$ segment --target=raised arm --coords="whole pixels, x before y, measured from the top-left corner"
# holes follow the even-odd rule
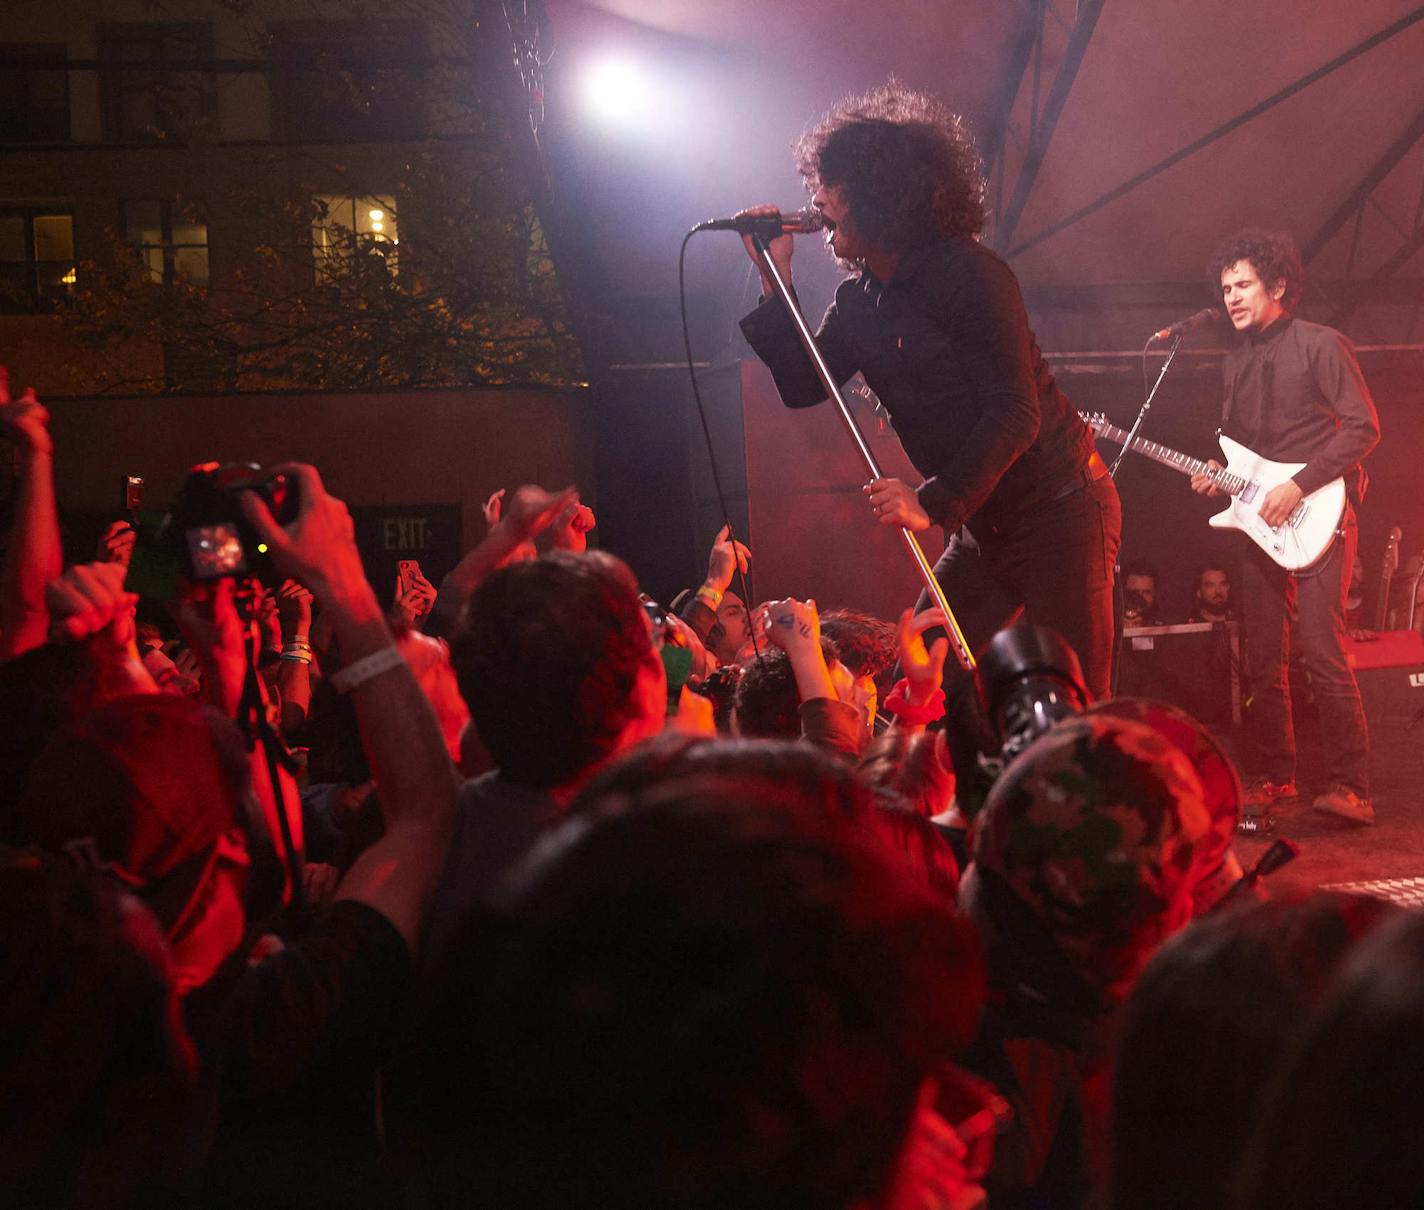
[[[347,506],[327,493],[315,468],[299,463],[280,467],[297,484],[298,517],[287,527],[278,526],[261,500],[252,493],[243,494],[243,513],[269,547],[278,568],[307,586],[330,616],[345,668],[332,681],[352,694],[365,751],[378,787],[386,825],[385,834],[356,861],[338,887],[337,898],[362,901],[386,916],[412,948],[416,947],[434,888],[444,863],[452,825],[457,778],[432,709],[410,669],[396,649],[382,609],[363,573]]]
[[[29,387],[18,400],[11,400],[8,370],[0,365],[0,435],[18,449],[19,484],[9,543],[0,577],[0,659],[13,658],[45,643],[50,625],[45,594],[46,586],[62,574],[62,557],[52,471],[52,441],[48,428],[48,414]]]
[[[481,543],[467,553],[443,581],[425,626],[425,633],[438,637],[449,637],[457,628],[466,605],[481,581],[504,562],[516,549],[552,525],[569,505],[577,501],[577,491],[572,486],[559,493],[550,493],[537,486],[527,485],[518,489],[501,508],[493,496],[485,507],[486,520],[494,516],[489,533]]]

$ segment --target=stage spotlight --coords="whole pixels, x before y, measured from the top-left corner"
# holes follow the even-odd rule
[[[608,59],[593,64],[584,75],[583,92],[587,106],[596,117],[610,124],[626,122],[647,112],[653,90],[644,71],[636,64],[624,59]]]

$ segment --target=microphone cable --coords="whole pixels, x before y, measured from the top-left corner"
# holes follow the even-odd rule
[[[694,398],[704,438],[714,489],[733,553],[734,565],[733,574],[740,588],[747,619],[747,626],[756,658],[761,658],[761,647],[754,620],[755,604],[750,591],[750,567],[744,569],[736,548],[737,534],[723,488],[704,402],[701,393],[691,344],[685,283],[685,257],[688,244],[697,231],[695,227],[687,232],[681,243],[678,259],[678,276],[681,323],[686,359]],[[748,490],[748,513],[750,518],[750,491]]]

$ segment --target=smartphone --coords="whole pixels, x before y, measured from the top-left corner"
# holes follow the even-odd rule
[[[414,560],[400,560],[397,564],[398,585],[397,590],[398,599],[404,597],[414,586],[417,579],[420,575],[418,562]]]
[[[121,510],[131,517],[143,508],[144,479],[138,476],[125,474],[121,487]]]

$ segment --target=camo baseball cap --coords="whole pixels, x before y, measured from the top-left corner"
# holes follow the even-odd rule
[[[1185,711],[1169,704],[1144,698],[1119,697],[1093,705],[1084,713],[1128,719],[1146,724],[1170,741],[1188,757],[1202,784],[1205,805],[1211,820],[1210,832],[1199,854],[1199,861],[1208,868],[1223,859],[1231,848],[1240,816],[1242,789],[1239,775],[1234,763],[1204,725]]]
[[[972,852],[979,869],[994,872],[1036,913],[1068,955],[1094,957],[1164,933],[1186,905],[1212,825],[1200,777],[1185,754],[1154,728],[1132,719],[1093,714],[1064,720],[1028,747],[996,780],[977,823]]]

